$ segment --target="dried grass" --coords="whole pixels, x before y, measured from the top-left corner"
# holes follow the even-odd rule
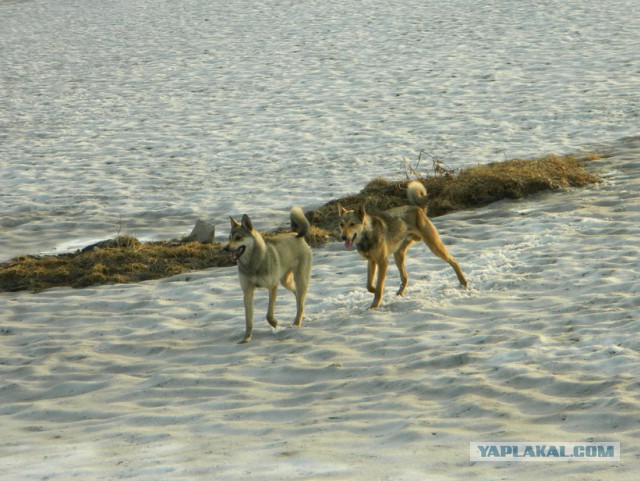
[[[545,190],[555,190],[568,187],[581,187],[598,182],[599,178],[585,170],[585,162],[597,158],[596,154],[590,154],[583,157],[551,155],[543,158],[528,160],[517,159],[465,169],[455,173],[447,169],[434,169],[435,175],[421,177],[412,172],[426,186],[429,200],[428,213],[429,217],[436,217],[453,211],[484,206],[496,201],[506,199],[518,199]],[[307,214],[311,222],[321,229],[325,230],[327,237],[337,237],[337,221],[338,203],[349,210],[363,204],[370,210],[382,210],[406,204],[406,186],[409,180],[393,182],[382,179],[374,179],[360,193],[330,202],[318,209]]]
[[[163,242],[141,243],[135,238],[119,236],[114,239],[93,245],[75,253],[52,256],[23,256],[0,264],[0,291],[41,290],[57,286],[69,286],[78,288],[107,283],[129,283],[166,277],[192,271],[232,265],[219,243],[203,244],[196,242]],[[531,160],[514,160],[469,168],[456,173],[446,170],[435,171],[434,175],[419,179],[427,186],[429,198],[428,214],[433,217],[457,210],[483,206],[502,199],[518,199],[544,190],[586,186],[599,181],[598,177],[586,171],[584,164],[588,160],[595,158],[594,154],[580,158],[573,156],[552,156]],[[322,245],[332,237],[337,237],[337,222],[338,204],[350,209],[364,204],[369,210],[382,210],[406,204],[406,181],[394,182],[375,178],[359,193],[326,204],[318,209],[308,212],[307,216],[312,224],[307,240],[312,246]],[[285,229],[265,234],[272,235]]]

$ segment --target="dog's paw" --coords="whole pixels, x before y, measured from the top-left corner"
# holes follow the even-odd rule
[[[245,336],[240,341],[239,340],[237,344],[244,344],[250,342],[251,338],[251,336]]]
[[[277,328],[278,324],[278,321],[274,318],[271,319],[267,318],[268,323],[274,328]]]

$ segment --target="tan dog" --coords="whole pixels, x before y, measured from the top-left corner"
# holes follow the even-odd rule
[[[426,190],[422,183],[413,180],[407,187],[407,194],[410,205],[390,209],[382,213],[368,214],[362,206],[355,210],[347,210],[339,205],[339,227],[346,247],[350,248],[355,244],[359,254],[368,261],[367,289],[375,295],[370,309],[378,308],[381,302],[388,264],[388,258],[392,253],[401,278],[401,285],[396,295],[403,295],[408,282],[408,278],[405,266],[405,254],[410,245],[416,240],[422,240],[434,254],[452,266],[462,286],[467,286],[467,281],[455,258],[451,256],[442,242],[436,228],[426,216]],[[374,288],[374,280],[377,272],[377,282]]]
[[[249,217],[245,214],[240,222],[231,217],[231,231],[229,235],[229,242],[223,249],[230,253],[231,259],[237,264],[244,301],[246,328],[244,337],[238,343],[245,343],[250,341],[252,333],[253,309],[254,292],[256,288],[265,288],[269,290],[269,299],[267,320],[272,327],[278,326],[274,314],[275,304],[279,283],[295,294],[297,309],[294,325],[300,327],[304,311],[304,304],[310,279],[312,260],[311,250],[304,238],[309,228],[309,223],[300,207],[293,207],[290,214],[291,226],[296,235],[289,233],[266,239],[254,228]]]

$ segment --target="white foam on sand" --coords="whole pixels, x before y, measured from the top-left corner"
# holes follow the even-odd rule
[[[1,256],[47,250],[78,238],[109,237],[123,222],[133,234],[174,236],[187,232],[204,211],[221,221],[226,214],[251,213],[259,227],[285,222],[290,204],[312,205],[360,188],[370,177],[401,175],[398,159],[428,148],[450,151],[452,166],[494,160],[497,153],[533,154],[584,148],[595,138],[605,140],[611,156],[591,165],[606,177],[601,185],[500,203],[433,219],[469,279],[469,289],[460,289],[452,270],[418,244],[408,252],[409,289],[403,298],[395,298],[398,274],[391,268],[382,308],[370,312],[364,261],[337,243],[315,250],[313,276],[302,329],[289,327],[295,311],[293,296],[282,289],[276,310],[282,326],[273,331],[264,320],[266,292],[257,295],[254,337],[249,345],[237,345],[245,326],[236,268],[213,269],[141,284],[0,294],[0,472],[3,479],[40,480],[342,479],[346,480],[557,479],[634,479],[640,463],[640,365],[638,268],[640,224],[640,139],[631,136],[638,110],[638,66],[633,47],[638,21],[617,1],[605,6],[569,2],[541,7],[501,2],[478,5],[407,2],[391,8],[378,1],[354,6],[332,1],[300,5],[195,2],[145,2],[0,2],[0,52],[6,61],[0,77],[11,95],[3,96],[1,194],[3,203]],[[470,441],[620,441],[622,461],[593,463],[470,463]]]

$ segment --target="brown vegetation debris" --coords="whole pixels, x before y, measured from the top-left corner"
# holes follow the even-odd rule
[[[192,271],[232,265],[229,258],[222,250],[223,244],[175,241],[142,243],[133,237],[119,236],[113,239],[95,244],[75,253],[52,256],[22,256],[0,264],[0,291],[41,290],[58,286],[84,287],[109,283],[129,283],[166,277]],[[551,155],[540,159],[526,160],[519,159],[469,168],[454,173],[448,170],[443,174],[434,169],[434,174],[420,179],[426,186],[429,198],[428,214],[433,217],[457,210],[483,206],[498,200],[521,198],[543,190],[585,186],[599,181],[598,177],[586,171],[584,162],[598,157],[594,153],[584,157]],[[406,181],[395,182],[375,178],[359,193],[329,202],[321,207],[306,213],[312,225],[306,240],[313,246],[323,245],[332,237],[337,237],[337,221],[338,203],[348,209],[363,205],[370,210],[383,210],[406,203]],[[265,235],[273,235],[285,228]]]

